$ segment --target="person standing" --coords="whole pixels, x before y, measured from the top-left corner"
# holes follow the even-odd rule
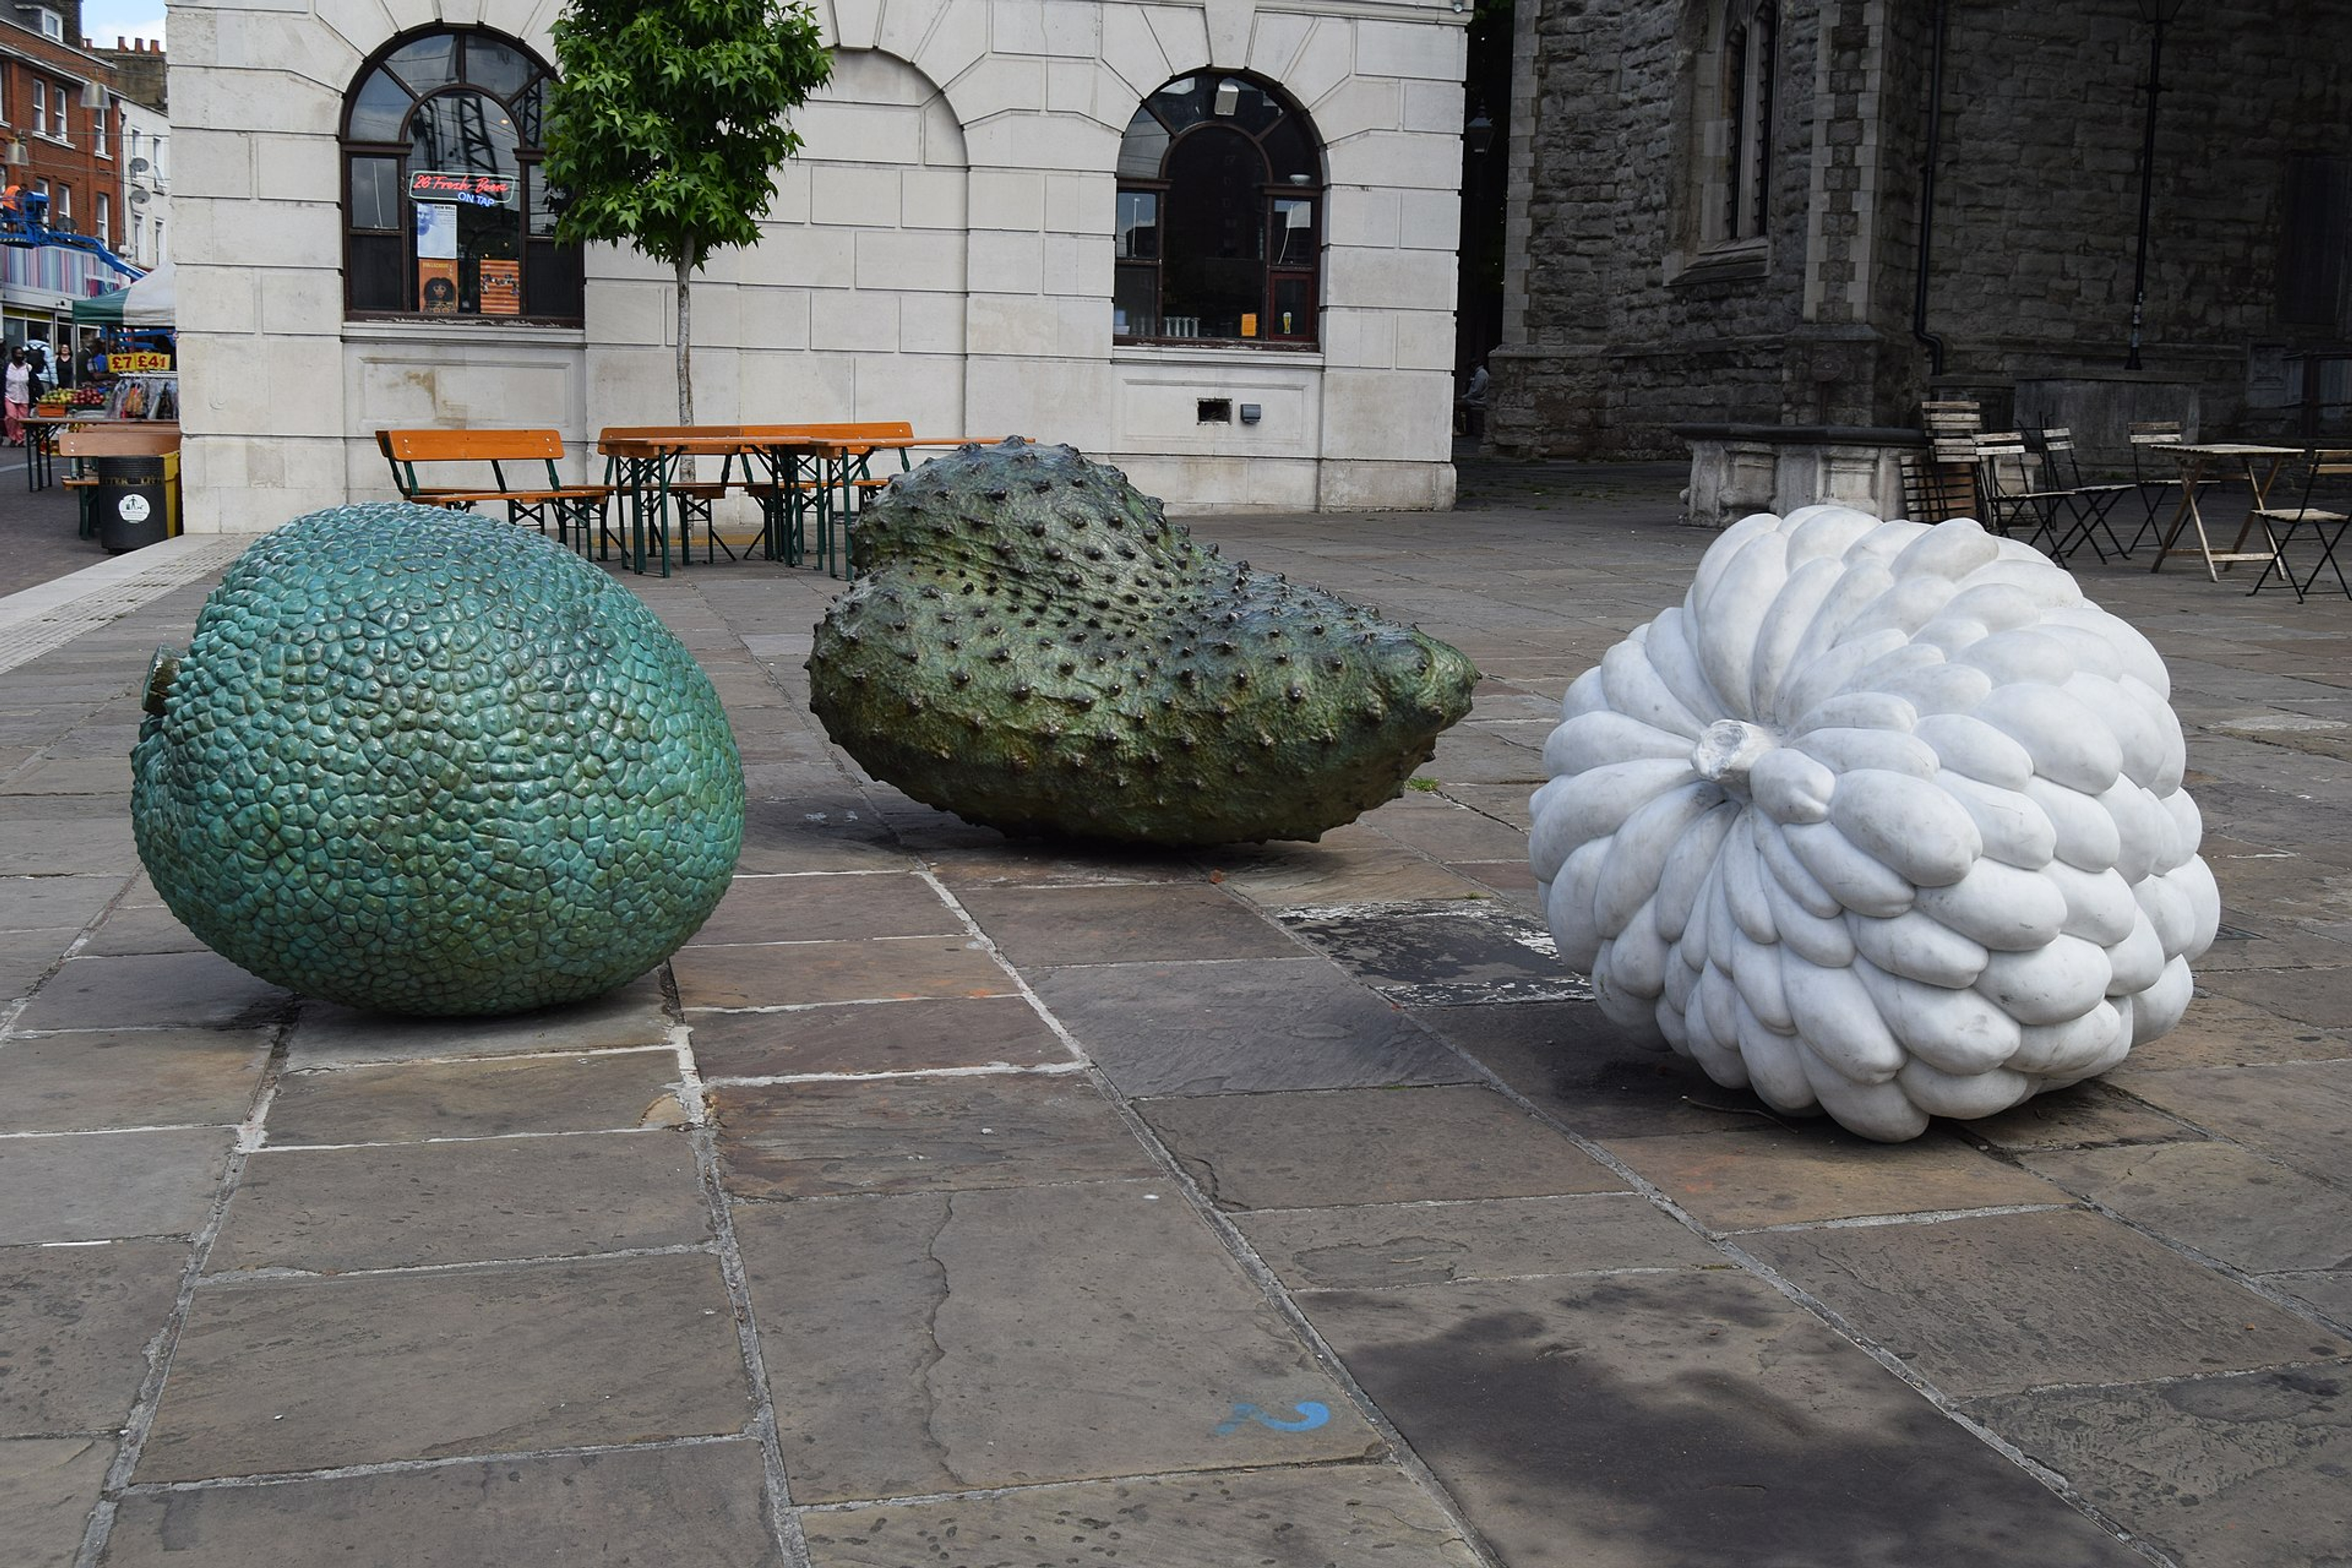
[[[0,380],[0,403],[5,403],[5,433],[8,445],[21,447],[26,443],[25,416],[30,411],[32,370],[22,347],[11,348],[4,380]]]

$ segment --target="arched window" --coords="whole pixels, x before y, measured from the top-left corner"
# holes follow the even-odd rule
[[[1773,0],[1727,0],[1722,47],[1725,155],[1721,237],[1727,241],[1760,238],[1768,233],[1769,170],[1777,47],[1777,10]]]
[[[1319,142],[1305,114],[1273,87],[1238,74],[1202,73],[1173,80],[1143,101],[1125,132],[1118,163],[1114,329],[1118,341],[1216,340],[1306,346],[1317,342],[1322,193]]]
[[[349,316],[445,316],[520,319],[576,325],[583,316],[580,249],[553,242],[557,205],[540,175],[541,121],[549,67],[515,40],[480,29],[435,28],[398,37],[362,70],[346,100],[343,131],[346,306]]]

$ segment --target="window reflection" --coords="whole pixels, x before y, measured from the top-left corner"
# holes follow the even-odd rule
[[[1115,335],[1123,339],[1185,339],[1310,343],[1317,338],[1320,175],[1319,145],[1305,118],[1276,88],[1234,73],[1207,73],[1177,79],[1146,100],[1129,121],[1118,159],[1113,306]]]
[[[540,180],[536,164],[547,70],[522,45],[478,29],[450,28],[404,39],[360,76],[345,101],[347,187],[345,274],[347,306],[353,314],[516,316],[576,321],[580,312],[580,249],[552,241],[562,200]]]

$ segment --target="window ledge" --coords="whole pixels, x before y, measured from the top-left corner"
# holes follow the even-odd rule
[[[345,342],[441,342],[472,344],[497,342],[562,347],[585,346],[585,327],[518,321],[416,316],[354,319],[342,322],[341,338]]]
[[[1670,268],[1665,281],[1670,288],[1764,280],[1768,275],[1769,257],[1769,240],[1759,239],[1717,246],[1680,260],[1679,267]]]
[[[1115,342],[1111,352],[1114,362],[1229,364],[1274,362],[1288,365],[1323,366],[1324,355],[1318,345],[1256,344],[1213,340],[1197,342],[1172,343],[1162,342]]]

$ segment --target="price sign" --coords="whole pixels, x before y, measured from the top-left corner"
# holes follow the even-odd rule
[[[110,353],[107,357],[107,368],[114,374],[135,374],[166,372],[172,369],[172,356],[163,353],[148,352]]]

